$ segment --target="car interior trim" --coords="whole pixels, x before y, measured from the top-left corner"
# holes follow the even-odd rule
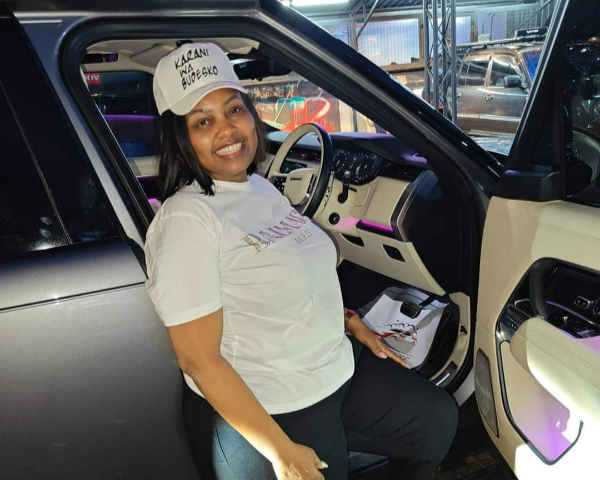
[[[435,174],[429,170],[425,170],[405,189],[395,207],[390,220],[390,224],[397,239],[403,242],[409,242],[410,240],[409,236],[405,227],[405,221],[409,210],[412,204],[417,192],[420,187],[431,182],[436,182]]]
[[[594,272],[597,276],[600,269],[600,256],[590,254],[597,251],[596,245],[600,236],[597,219],[599,213],[595,208],[559,201],[543,203],[506,199],[494,197],[490,203],[483,242],[478,309],[477,346],[485,351],[497,373],[494,377],[494,388],[498,394],[497,407],[500,437],[493,441],[507,459],[518,445],[527,445],[532,458],[538,458],[542,464],[537,468],[533,463],[530,468],[543,469],[545,465],[560,465],[557,473],[580,463],[586,447],[566,450],[560,457],[549,460],[540,453],[519,427],[511,410],[516,405],[524,409],[521,414],[527,415],[527,409],[536,408],[526,400],[531,395],[542,395],[543,388],[530,373],[518,364],[503,333],[502,315],[521,284],[529,288],[529,282],[523,283],[532,267],[540,261],[546,259]],[[516,387],[511,390],[512,397],[516,395],[525,402],[515,403],[506,396],[504,385],[508,377]],[[592,437],[580,435],[570,440],[585,443],[589,448]],[[524,320],[535,315],[527,313]],[[574,301],[581,292],[572,295]],[[517,307],[522,310],[525,306],[521,303]],[[506,368],[511,368],[509,374],[504,373]],[[514,237],[514,232],[519,232],[518,239]],[[573,450],[574,455],[566,455]],[[552,406],[555,412],[558,406]],[[551,403],[556,405],[556,399]]]
[[[549,258],[545,258],[537,261],[529,268],[511,295],[507,304],[497,324],[496,331],[496,352],[498,364],[500,390],[503,409],[511,425],[522,439],[544,464],[553,465],[563,458],[579,440],[584,427],[584,422],[579,420],[577,437],[561,453],[553,458],[549,458],[549,453],[542,452],[543,444],[540,445],[521,428],[510,406],[518,404],[521,400],[514,390],[520,388],[524,385],[531,385],[532,394],[538,395],[536,399],[539,403],[544,403],[547,416],[552,412],[566,407],[552,395],[551,389],[546,388],[536,390],[533,386],[537,381],[534,373],[529,369],[523,370],[529,360],[523,355],[524,345],[514,346],[512,340],[518,336],[524,338],[523,329],[527,328],[532,314],[524,311],[520,306],[526,304],[534,305],[534,295],[540,295],[538,302],[544,302],[544,313],[547,305],[552,305],[563,311],[571,313],[573,317],[580,318],[587,323],[592,323],[600,331],[600,325],[561,305],[545,298],[546,292],[541,291],[534,292],[533,283],[539,283],[545,285],[549,283],[548,277],[563,265],[569,264]],[[522,292],[528,288],[530,298],[522,298]],[[530,413],[525,419],[530,423],[534,421]],[[566,331],[567,334],[578,336],[575,332]],[[600,279],[593,271],[586,274],[595,276]],[[547,320],[543,320],[549,327],[553,328]],[[539,428],[531,427],[534,434]],[[526,403],[531,403],[532,399],[528,398]],[[554,346],[560,348],[557,341]],[[577,265],[569,268],[578,269]],[[521,354],[514,354],[517,349]]]

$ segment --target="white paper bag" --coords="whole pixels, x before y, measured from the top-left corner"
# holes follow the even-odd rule
[[[432,346],[433,340],[446,305],[429,310],[423,309],[415,319],[402,314],[400,308],[403,302],[399,300],[394,300],[383,294],[363,318],[366,325],[379,336],[382,341],[393,351],[403,358],[412,369],[421,365],[426,359]]]

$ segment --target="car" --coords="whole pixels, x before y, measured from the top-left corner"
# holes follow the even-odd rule
[[[211,41],[223,47],[269,123],[270,150],[261,171],[295,206],[331,236],[339,253],[338,274],[346,307],[358,309],[389,287],[401,288],[415,308],[448,304],[427,357],[417,371],[454,395],[460,405],[475,393],[483,424],[496,447],[520,480],[594,477],[600,406],[600,254],[599,189],[600,139],[593,114],[600,86],[600,15],[592,0],[559,0],[548,36],[553,39],[540,57],[537,76],[509,153],[492,155],[373,63],[298,13],[274,0],[210,0],[175,3],[159,0],[85,2],[0,1],[0,126],[3,148],[0,161],[0,406],[1,477],[6,479],[197,478],[183,430],[180,408],[182,379],[167,334],[147,294],[143,246],[147,228],[160,204],[156,178],[157,117],[149,86],[157,61],[184,41]],[[343,132],[342,124],[356,111],[388,133]],[[349,460],[352,473],[378,460],[352,454]],[[289,182],[290,174],[304,181]]]
[[[464,44],[457,46],[457,124],[462,130],[475,137],[500,137],[513,136],[516,132],[534,82],[547,31],[545,27],[516,31],[514,38],[503,40]],[[425,92],[420,89],[414,92],[425,99]],[[440,103],[439,109],[442,113],[443,107]]]
[[[457,48],[457,106],[457,121],[460,128],[472,135],[500,135],[515,134],[530,94],[544,43],[540,41],[527,41],[517,39],[515,40],[463,45]]]

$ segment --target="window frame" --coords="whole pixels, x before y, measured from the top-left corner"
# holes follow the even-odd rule
[[[0,49],[6,62],[13,66],[0,72],[0,83],[21,133],[57,220],[66,236],[66,245],[53,245],[51,248],[123,237],[123,231],[84,148],[65,112],[64,107],[28,37],[18,20],[9,12],[3,15],[0,8]],[[98,207],[90,222],[90,212],[84,209]],[[94,227],[107,227],[106,232],[94,231]],[[86,235],[97,233],[98,237],[85,240]],[[88,199],[91,203],[85,204],[84,194],[91,195]],[[24,88],[28,95],[23,95]]]
[[[544,119],[549,108],[560,108],[553,96],[554,78],[558,71],[561,49],[568,37],[568,8],[571,0],[562,0],[556,6],[552,21],[546,37],[546,41],[543,47],[537,71],[536,78],[531,88],[530,99],[527,103],[506,163],[506,171],[525,172],[530,170],[529,161],[533,156],[537,141],[541,133]],[[539,198],[551,198],[556,199],[556,189],[548,196],[542,193],[529,195],[528,199]],[[524,194],[516,190],[513,194],[509,191],[503,191],[503,195],[512,198],[518,198]],[[550,107],[547,98],[552,98]]]
[[[17,228],[7,228],[7,237],[16,236],[11,249],[0,249],[0,258],[10,258],[40,250],[40,248],[24,248],[20,247],[31,234],[31,240],[36,240],[36,247],[42,240],[35,235],[36,229],[32,227],[34,217],[40,219],[40,230],[43,226],[47,232],[46,236],[47,242],[43,249],[71,245],[70,239],[47,184],[43,180],[43,175],[40,170],[39,164],[28,145],[27,139],[2,81],[2,75],[0,71],[0,105],[5,105],[6,110],[0,109],[0,124],[13,129],[8,138],[10,157],[16,152],[18,164],[13,168],[17,169],[18,179],[12,179],[8,184],[15,184],[15,190],[35,190],[36,200],[35,204],[31,206],[31,195],[22,201],[27,204],[25,218],[23,218],[23,209],[16,212],[10,207],[13,190],[0,190],[0,208],[5,202],[9,207],[7,211],[0,209],[0,222],[13,223]],[[4,243],[3,235],[0,239],[0,244]],[[41,221],[43,217],[47,219],[43,224]],[[26,229],[25,236],[20,233]],[[3,136],[8,132],[2,130]]]
[[[465,77],[467,80],[469,74],[472,63],[476,61],[482,61],[483,63],[485,57],[487,63],[486,72],[483,78],[483,83],[480,85],[470,85],[466,84],[460,86],[463,88],[485,88],[489,80],[491,64],[491,55],[487,54],[475,53],[469,53],[464,56],[463,65],[462,69],[467,64],[467,77]]]
[[[94,136],[100,141],[108,161],[116,170],[123,170],[127,162],[115,146],[105,122],[98,122],[99,113],[90,98],[80,76],[75,73],[87,46],[109,40],[145,39],[199,38],[198,31],[202,31],[202,37],[231,36],[231,25],[236,24],[236,35],[260,42],[266,55],[294,70],[308,80],[316,84],[392,133],[413,142],[415,148],[427,155],[461,165],[459,171],[468,172],[481,188],[491,188],[500,176],[502,165],[491,155],[480,148],[470,137],[458,131],[449,122],[441,121],[437,113],[426,108],[424,102],[407,91],[378,66],[375,70],[372,63],[309,20],[284,7],[268,4],[276,16],[279,11],[285,17],[266,21],[262,4],[258,16],[244,17],[230,15],[225,11],[213,16],[200,15],[183,18],[161,18],[137,19],[120,19],[109,22],[94,20],[80,23],[65,38],[59,60],[60,72],[68,91]],[[135,202],[147,203],[134,175],[130,174],[131,189],[126,192],[136,197]],[[435,144],[423,140],[429,137],[432,122],[441,140]],[[399,130],[397,122],[392,122],[390,118],[405,119],[405,128]],[[457,171],[444,165],[438,165],[439,170],[449,170],[449,175],[455,175]],[[292,33],[296,28],[305,32],[301,37]],[[414,114],[418,110],[419,120],[415,122]],[[117,171],[115,175],[123,177],[122,173]],[[365,89],[365,82],[371,87]]]

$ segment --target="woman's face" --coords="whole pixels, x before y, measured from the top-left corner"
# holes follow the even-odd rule
[[[233,89],[219,89],[205,96],[186,117],[186,121],[190,142],[200,163],[213,179],[218,180],[237,182],[243,182],[247,180],[247,168],[251,165],[256,153],[258,142],[255,122],[251,113],[245,105],[240,93]]]

